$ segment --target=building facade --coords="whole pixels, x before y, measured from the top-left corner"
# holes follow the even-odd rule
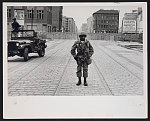
[[[118,33],[119,23],[119,11],[117,10],[106,10],[100,9],[100,10],[94,13],[93,14],[93,29],[94,33]]]
[[[139,33],[143,33],[143,15],[142,8],[140,6],[138,9],[137,22],[137,32]]]
[[[87,23],[83,23],[81,27],[81,31],[84,32],[88,33],[88,27]]]
[[[89,17],[87,20],[87,23],[88,33],[93,33],[93,17]]]
[[[125,13],[122,21],[122,33],[137,33],[137,14],[138,16],[137,10],[132,10],[132,12],[130,13]]]
[[[77,31],[77,27],[73,18],[69,17],[63,16],[62,21],[62,28],[63,32],[67,32],[76,33]]]
[[[61,6],[52,6],[52,31],[55,32],[62,32],[62,13],[63,7]]]
[[[143,21],[142,8],[140,7],[139,6],[138,10],[132,10],[132,12],[130,13],[125,13],[122,21],[122,33],[143,33]]]
[[[54,27],[56,27],[56,30],[61,30],[62,23],[62,7],[60,6],[43,6],[8,6],[7,9],[7,19],[8,31],[11,31],[12,29],[11,24],[14,17],[16,18],[18,23],[22,26],[22,29],[33,29],[39,33],[40,34],[44,34],[52,32]],[[58,8],[61,8],[61,9],[58,10]],[[56,7],[56,11],[55,8],[55,7]]]

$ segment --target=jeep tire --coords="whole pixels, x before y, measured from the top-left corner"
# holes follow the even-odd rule
[[[39,56],[42,57],[45,55],[45,49],[43,45],[39,48],[41,49],[38,51]]]
[[[24,51],[24,55],[23,53],[24,57],[24,61],[28,61],[29,57],[28,56],[28,48],[25,48]]]

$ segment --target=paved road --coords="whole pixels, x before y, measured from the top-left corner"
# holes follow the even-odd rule
[[[77,81],[76,72],[76,63],[72,56],[71,57],[70,51],[71,47],[75,40],[58,40],[54,41],[49,41],[46,50],[46,55],[43,57],[38,57],[38,54],[30,54],[30,60],[24,63],[23,58],[17,56],[8,58],[8,96],[31,96],[35,95],[58,96],[81,96],[86,95],[84,96],[101,95],[143,95],[143,53],[138,51],[127,49],[120,46],[117,46],[117,42],[110,41],[106,41],[92,40],[90,41],[94,48],[93,63],[89,67],[89,76],[87,80],[89,85],[86,87],[82,85],[80,86],[76,86]]]

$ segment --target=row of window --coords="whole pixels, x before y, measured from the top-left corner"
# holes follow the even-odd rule
[[[34,17],[35,14],[34,13],[35,11],[33,10],[27,10],[27,17],[28,19],[32,19],[33,17],[39,19],[43,19],[44,17],[44,10],[36,10],[36,17],[35,15]]]
[[[100,15],[98,16],[97,17],[97,18],[104,19],[112,19],[110,20],[114,19],[118,19],[118,15],[114,16],[109,15],[105,16],[107,15]]]
[[[27,19],[32,19],[33,17],[37,19],[43,19],[44,17],[44,10],[35,10],[37,11],[31,10],[27,10]],[[11,9],[7,9],[7,18],[11,18]],[[36,15],[35,13],[36,11]],[[34,16],[35,15],[37,16]]]
[[[7,9],[7,18],[11,18],[11,9]]]
[[[103,30],[99,31],[95,31],[95,33],[118,33],[118,31],[114,30]]]
[[[98,20],[95,22],[99,23],[103,23],[112,24],[118,24],[120,22],[116,20],[115,21],[109,20]]]
[[[99,25],[96,27],[101,28],[109,28],[118,29],[118,27],[114,25]]]
[[[51,32],[51,26],[48,26],[48,32]]]

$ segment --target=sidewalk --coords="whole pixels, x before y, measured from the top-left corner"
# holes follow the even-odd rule
[[[117,41],[118,45],[119,46],[124,47],[128,49],[136,50],[142,52],[143,52],[143,44],[138,42],[129,42]]]

